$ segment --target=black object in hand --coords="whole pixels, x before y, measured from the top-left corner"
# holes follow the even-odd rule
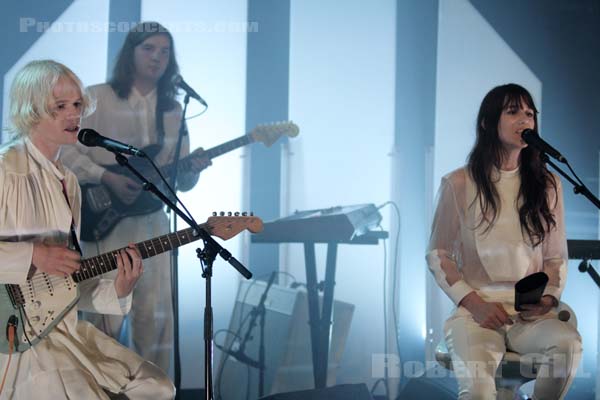
[[[549,279],[546,273],[542,272],[537,272],[526,277],[518,281],[515,285],[515,309],[518,311],[525,311],[522,307],[522,305],[529,304],[538,304],[540,301],[546,286]]]

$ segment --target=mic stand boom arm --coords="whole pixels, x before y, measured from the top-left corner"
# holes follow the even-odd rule
[[[201,261],[207,266],[203,271],[203,275],[206,285],[206,299],[204,317],[205,366],[205,386],[206,400],[213,400],[212,370],[213,358],[213,322],[211,288],[212,265],[217,254],[230,264],[242,275],[247,279],[252,278],[252,273],[247,269],[224,248],[217,242],[212,237],[207,231],[199,227],[195,220],[181,211],[174,203],[151,183],[132,166],[128,162],[127,158],[118,153],[115,153],[115,159],[122,166],[127,168],[142,182],[144,190],[151,192],[187,223],[194,231],[194,235],[199,236],[203,241],[205,246],[203,250],[197,249],[197,254]]]
[[[580,194],[585,197],[599,209],[600,209],[600,200],[582,183],[578,183],[574,180],[559,167],[556,164],[549,160],[549,158],[546,153],[541,153],[542,161],[543,161],[551,166],[561,175],[573,185],[573,190],[575,194]]]
[[[554,163],[550,160],[546,153],[541,153],[542,161],[548,164],[573,185],[573,190],[575,194],[581,194],[586,198],[600,210],[600,200],[582,183],[577,182]],[[588,260],[584,259],[579,266],[579,271],[583,273],[587,272],[600,289],[600,279],[598,274]],[[565,164],[569,165],[567,161],[565,159]]]

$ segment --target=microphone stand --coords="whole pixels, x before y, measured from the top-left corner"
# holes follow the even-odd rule
[[[179,312],[178,279],[178,255],[179,251],[177,247],[172,253],[171,272],[171,279],[173,322],[174,369],[174,384],[176,388],[176,400],[180,400],[181,376],[180,349],[179,334]],[[173,165],[173,171],[170,177],[170,186],[176,190],[176,186],[178,171],[178,166],[180,157],[183,138],[187,133],[185,122],[185,117],[190,99],[190,96],[186,93],[184,100],[184,104],[178,132],[178,139],[176,144]],[[171,214],[172,226],[172,232],[177,232],[177,218],[173,211]]]
[[[271,275],[270,279],[263,295],[257,311],[260,316],[260,334],[259,357],[259,363],[260,367],[259,372],[259,397],[262,397],[264,394],[264,385],[266,364],[265,363],[265,324],[266,310],[264,305],[268,292],[270,288],[273,283],[276,276],[275,270]]]
[[[213,354],[213,319],[211,290],[212,264],[217,254],[231,265],[243,276],[247,279],[252,278],[252,273],[248,270],[226,249],[216,242],[208,232],[198,226],[196,222],[192,217],[187,215],[177,207],[174,203],[143,176],[132,166],[128,162],[127,158],[118,153],[115,153],[115,158],[120,165],[129,169],[142,183],[143,189],[151,192],[161,200],[171,210],[184,220],[188,225],[194,229],[194,235],[200,237],[204,243],[204,250],[196,249],[201,261],[206,263],[207,267],[204,271],[203,275],[206,283],[206,300],[204,312],[205,373],[205,400],[213,400],[213,387],[212,376]]]
[[[276,272],[272,272],[270,278],[264,291],[262,294],[258,304],[251,312],[251,318],[246,332],[238,350],[239,353],[243,354],[245,349],[246,343],[250,340],[252,331],[256,324],[256,320],[260,315],[260,333],[259,356],[258,366],[251,365],[259,369],[259,381],[258,396],[263,398],[264,392],[264,382],[265,360],[265,346],[264,342],[265,320],[266,309],[265,308],[265,303],[267,296],[276,276]]]
[[[542,161],[548,164],[568,181],[573,185],[573,192],[576,194],[581,194],[586,198],[600,210],[600,200],[582,183],[578,183],[573,179],[557,165],[551,161],[546,153],[542,152],[540,154]],[[600,277],[596,271],[590,263],[588,259],[584,259],[578,267],[579,271],[583,273],[587,271],[590,276],[600,289]],[[567,160],[565,159],[564,163],[569,165]]]
[[[583,260],[582,260],[578,267],[578,270],[583,273],[588,272],[588,273],[599,289],[600,287],[600,277],[597,272],[590,263],[590,259],[585,259]]]

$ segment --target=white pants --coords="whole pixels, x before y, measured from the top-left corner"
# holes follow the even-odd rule
[[[134,351],[168,373],[173,345],[173,319],[171,291],[171,256],[169,251],[143,261],[144,272],[133,291],[132,308],[128,316],[129,330]],[[99,253],[103,253],[126,246],[131,242],[137,243],[168,233],[169,228],[167,215],[161,210],[149,215],[123,218],[106,238],[97,243],[93,242],[82,242],[82,249],[86,258]],[[92,323],[100,330],[118,340],[124,316],[84,313],[84,318]],[[116,276],[116,270],[107,275]]]
[[[164,372],[154,364],[148,362],[144,362],[136,374],[132,378],[131,382],[125,386],[121,392],[116,396],[113,394],[107,394],[107,398],[113,398],[118,399],[124,397],[131,400],[144,400],[148,399],[161,400],[172,400],[175,396],[175,388],[170,380]]]
[[[561,399],[565,396],[574,376],[582,355],[581,337],[573,326],[556,318],[540,319],[529,322],[518,322],[510,326],[506,325],[498,330],[493,330],[481,327],[464,307],[459,307],[453,316],[447,320],[444,328],[446,344],[452,358],[459,389],[459,399],[496,399],[495,377],[496,371],[506,351],[510,350],[522,354],[540,354],[542,362],[537,374],[533,396],[537,400]]]

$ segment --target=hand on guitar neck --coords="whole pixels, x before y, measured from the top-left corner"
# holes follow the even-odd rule
[[[118,272],[114,284],[118,298],[122,298],[128,296],[133,290],[138,280],[141,276],[143,272],[143,268],[141,255],[137,247],[132,243],[130,243],[127,248],[123,249],[116,253],[117,266]]]
[[[127,205],[133,204],[140,194],[142,190],[141,184],[126,176],[115,173],[108,170],[105,170],[101,178],[101,182],[113,192],[121,202]]]
[[[212,164],[211,160],[204,154],[205,152],[203,148],[199,148],[195,150],[190,154],[190,172],[197,174]]]

